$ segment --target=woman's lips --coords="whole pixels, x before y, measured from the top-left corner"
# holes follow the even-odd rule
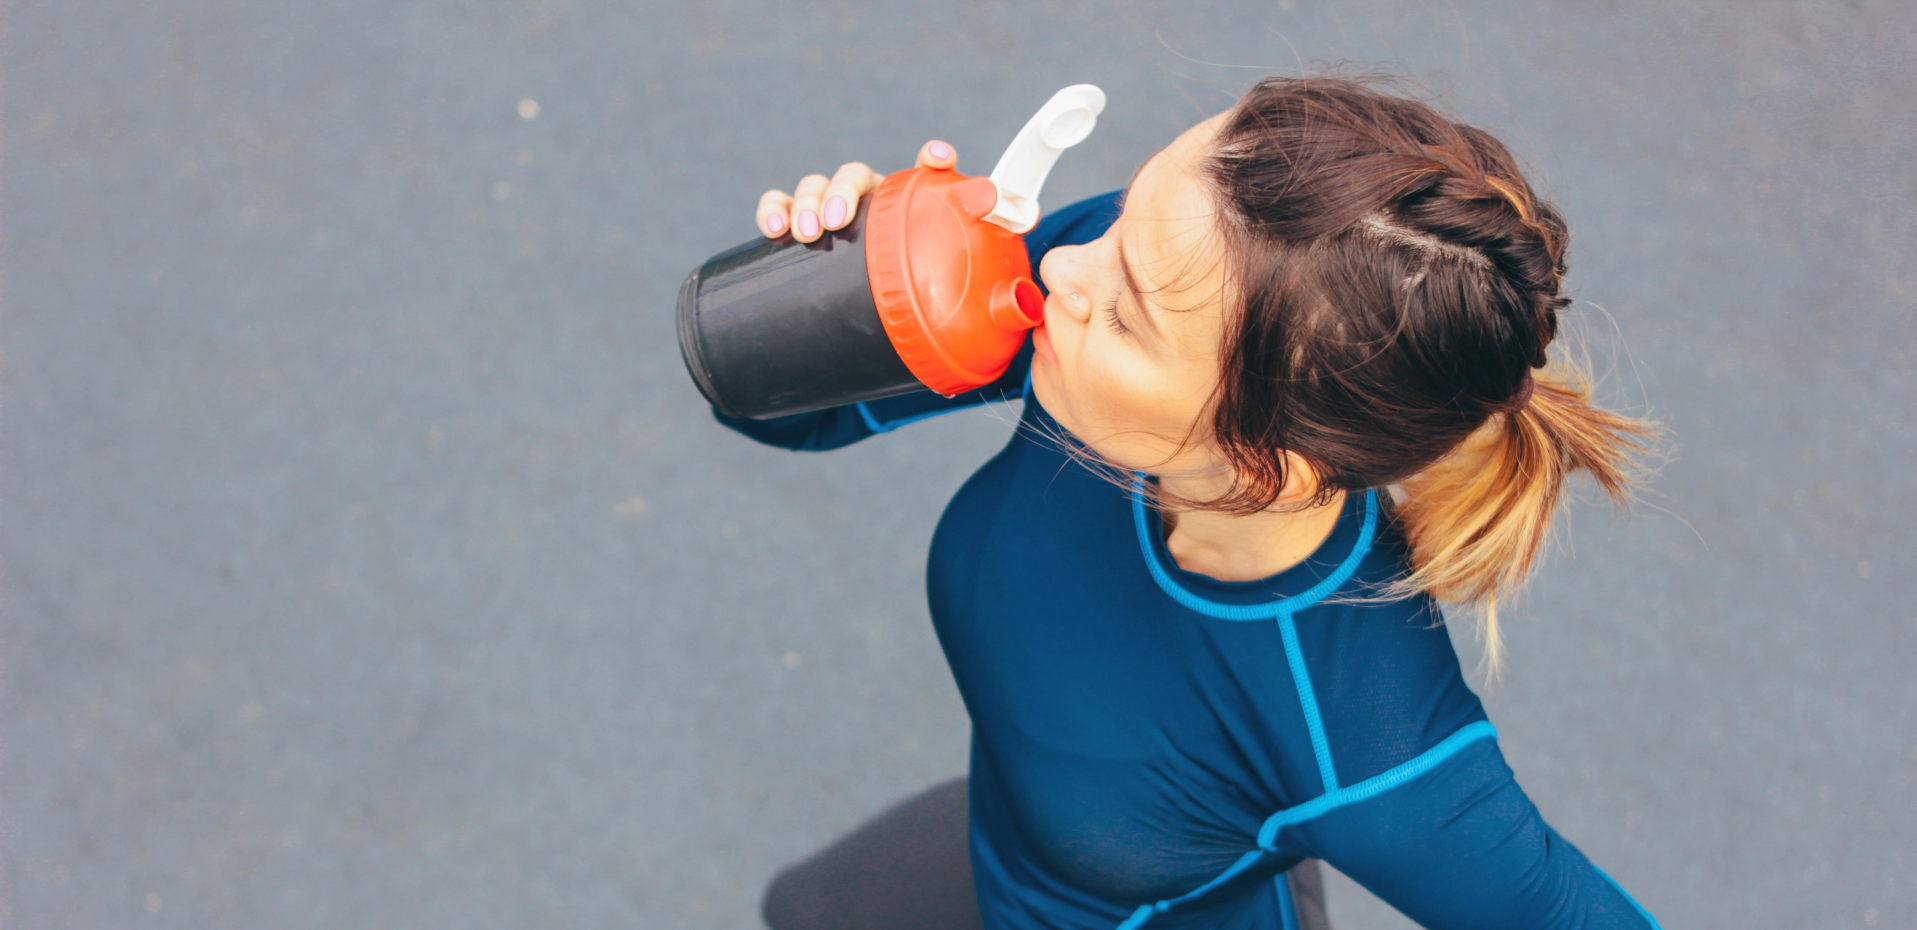
[[[1032,338],[1035,354],[1043,358],[1055,367],[1060,364],[1050,340],[1047,328],[1042,324],[1034,329]]]

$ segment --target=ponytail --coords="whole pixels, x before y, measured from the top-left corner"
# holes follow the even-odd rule
[[[1496,607],[1522,586],[1549,535],[1566,480],[1576,471],[1588,472],[1614,503],[1624,503],[1634,483],[1635,461],[1655,434],[1655,424],[1593,407],[1588,379],[1577,368],[1555,363],[1531,374],[1532,389],[1512,410],[1495,415],[1450,452],[1399,485],[1397,513],[1411,551],[1412,573],[1395,586],[1400,594],[1423,590],[1442,600],[1482,607],[1481,633],[1487,670],[1495,677],[1503,657]]]

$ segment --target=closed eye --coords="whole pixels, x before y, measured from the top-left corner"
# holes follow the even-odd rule
[[[1129,329],[1123,323],[1119,314],[1119,297],[1115,296],[1110,304],[1104,311],[1104,315],[1109,326],[1113,332],[1122,335],[1129,333]]]

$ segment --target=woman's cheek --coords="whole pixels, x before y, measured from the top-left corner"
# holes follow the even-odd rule
[[[1105,459],[1132,471],[1157,466],[1176,445],[1162,438],[1182,431],[1166,429],[1158,391],[1160,386],[1148,366],[1120,351],[1087,352],[1073,388],[1075,423],[1069,428]]]
[[[1108,432],[1116,419],[1107,394],[1113,384],[1093,334],[1081,323],[1064,332],[1055,329],[1048,334],[1058,360],[1056,365],[1035,365],[1033,380],[1038,400],[1058,423],[1082,442],[1091,443]]]
[[[1162,386],[1158,375],[1136,350],[1122,344],[1098,346],[1102,351],[1087,354],[1095,357],[1093,369],[1097,382],[1094,387],[1103,406],[1108,414],[1133,427],[1156,424],[1157,417],[1152,413]],[[1111,335],[1108,340],[1115,342],[1125,337]]]
[[[1102,421],[1108,421],[1116,414],[1122,412],[1122,406],[1114,408],[1111,392],[1125,389],[1124,380],[1114,370],[1109,347],[1102,344],[1101,335],[1087,331],[1080,334],[1081,340],[1076,358],[1077,363],[1075,393],[1081,400],[1083,411],[1094,414]]]

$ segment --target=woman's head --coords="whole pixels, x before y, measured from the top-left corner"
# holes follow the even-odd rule
[[[1228,259],[1217,195],[1204,173],[1223,115],[1193,127],[1142,164],[1127,189],[1122,214],[1103,237],[1084,245],[1055,247],[1042,260],[1041,277],[1047,285],[1046,324],[1035,335],[1034,387],[1047,411],[1104,461],[1132,470],[1185,477],[1229,475],[1230,466],[1204,437],[1203,421],[1216,400],[1230,320],[1224,287]]]
[[[1188,131],[1140,168],[1111,232],[1096,242],[1049,252],[1040,271],[1051,292],[1033,380],[1041,403],[1098,457],[1120,467],[1158,474],[1210,492],[1177,504],[1243,512],[1327,499],[1339,492],[1398,484],[1419,587],[1464,600],[1492,600],[1521,581],[1542,539],[1566,473],[1587,468],[1615,495],[1626,485],[1623,466],[1644,426],[1591,407],[1581,378],[1546,366],[1546,349],[1557,333],[1567,232],[1556,210],[1536,197],[1507,149],[1484,131],[1458,124],[1423,103],[1378,92],[1365,83],[1334,79],[1272,79],[1255,86],[1234,108]]]

